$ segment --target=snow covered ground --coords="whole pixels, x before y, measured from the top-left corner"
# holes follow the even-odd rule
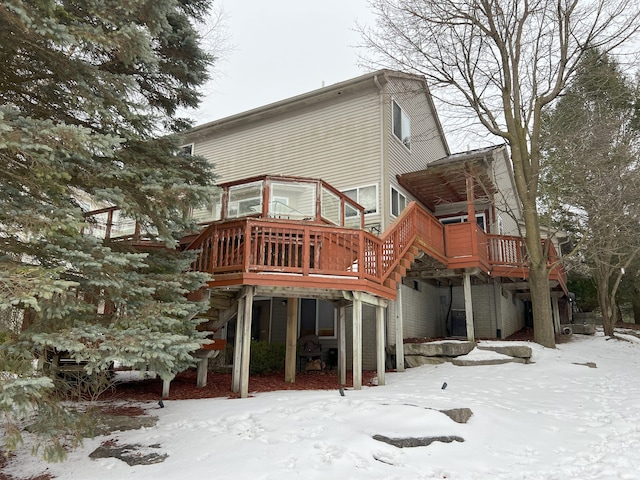
[[[405,372],[387,374],[387,386],[348,390],[341,396],[338,391],[286,391],[256,394],[253,398],[166,401],[163,410],[148,402],[149,413],[160,417],[155,427],[89,439],[62,464],[47,464],[24,453],[10,463],[6,473],[24,479],[45,471],[59,479],[274,479],[546,479],[640,479],[640,339],[621,334],[626,341],[605,339],[600,333],[593,337],[574,335],[572,341],[549,350],[531,343],[534,363],[460,367],[448,364],[410,369]],[[120,444],[140,444],[143,451],[169,455],[163,463],[133,467],[115,458],[91,460],[87,455],[109,438]],[[398,448],[371,438],[377,434],[393,438],[447,436],[460,436],[465,442],[435,443],[424,447]],[[468,407],[474,412],[467,424],[456,423],[437,410]],[[585,365],[593,361],[597,369]]]

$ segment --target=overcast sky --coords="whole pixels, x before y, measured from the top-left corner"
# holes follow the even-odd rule
[[[366,71],[357,66],[357,50],[355,46],[359,41],[359,36],[354,30],[357,21],[361,23],[372,23],[373,17],[367,5],[367,0],[324,0],[320,1],[298,0],[227,0],[222,4],[231,47],[214,69],[214,78],[206,88],[205,97],[199,110],[191,113],[198,125],[319,88],[324,84],[328,85],[362,75]]]
[[[357,25],[374,26],[376,19],[368,5],[368,0],[324,0],[320,1],[300,0],[220,0],[215,5],[224,12],[223,24],[229,46],[213,69],[213,77],[204,90],[204,96],[200,109],[188,113],[198,125],[216,120],[352,78],[368,72],[358,64],[358,54],[364,52],[358,47],[362,39],[355,30]],[[474,135],[485,129],[470,130],[466,127],[460,128],[447,117],[445,109],[439,108],[439,116],[450,146],[453,152],[499,143],[499,140]],[[211,37],[210,42],[217,43]]]

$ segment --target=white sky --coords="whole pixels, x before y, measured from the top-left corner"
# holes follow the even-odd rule
[[[368,9],[367,0],[326,0],[320,1],[298,0],[229,0],[221,5],[226,15],[225,23],[229,34],[229,42],[232,47],[214,69],[214,79],[207,87],[201,107],[198,111],[190,114],[199,124],[218,119],[319,88],[323,82],[328,85],[361,75],[366,71],[357,66],[357,45],[360,39],[354,29],[357,23],[373,23],[373,16]]]

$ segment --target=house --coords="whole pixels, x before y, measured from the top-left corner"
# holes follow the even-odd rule
[[[336,355],[340,379],[344,382],[346,366],[352,367],[354,387],[360,389],[362,369],[378,369],[378,383],[383,384],[388,351],[399,371],[405,368],[402,339],[414,337],[504,338],[524,327],[530,310],[526,250],[520,231],[521,219],[506,147],[496,146],[452,155],[423,77],[385,69],[199,126],[187,132],[185,148],[214,162],[221,189],[209,208],[192,212],[204,229],[183,240],[183,247],[200,252],[194,268],[214,274],[205,294],[212,306],[204,320],[208,329],[235,345],[233,389],[247,396],[250,339],[282,343],[287,345],[286,380],[295,381],[297,357],[296,338],[306,334],[318,335],[325,353]],[[566,292],[564,271],[558,266],[551,271],[550,281],[556,325],[566,312],[563,299]],[[558,246],[545,239],[551,265],[557,258]]]

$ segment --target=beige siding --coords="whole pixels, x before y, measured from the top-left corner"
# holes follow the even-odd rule
[[[385,105],[384,135],[387,155],[386,170],[385,175],[390,186],[386,190],[385,207],[383,214],[387,220],[386,227],[393,219],[391,215],[391,208],[390,185],[405,195],[409,201],[416,200],[399,186],[396,178],[398,174],[420,170],[426,168],[427,164],[447,155],[447,151],[439,130],[436,118],[437,113],[433,111],[422,83],[414,80],[393,78],[388,84],[383,98]],[[411,149],[407,148],[393,133],[393,124],[392,101],[396,102],[409,117],[411,126]]]
[[[366,185],[377,184],[380,196],[381,170],[380,111],[381,105],[376,91],[372,89],[360,93],[345,95],[331,102],[325,102],[227,130],[215,132],[204,140],[195,140],[195,153],[204,156],[214,163],[219,182],[225,182],[263,174],[300,176],[323,179],[340,190]],[[367,221],[377,220],[367,217]]]
[[[502,220],[502,235],[522,235],[518,228],[518,222],[521,218],[520,211],[517,202],[515,187],[512,181],[511,167],[506,152],[500,151],[495,155],[491,174],[498,191],[495,195],[494,200],[496,217],[494,223],[491,227],[490,232],[499,234],[498,221],[498,215]]]

